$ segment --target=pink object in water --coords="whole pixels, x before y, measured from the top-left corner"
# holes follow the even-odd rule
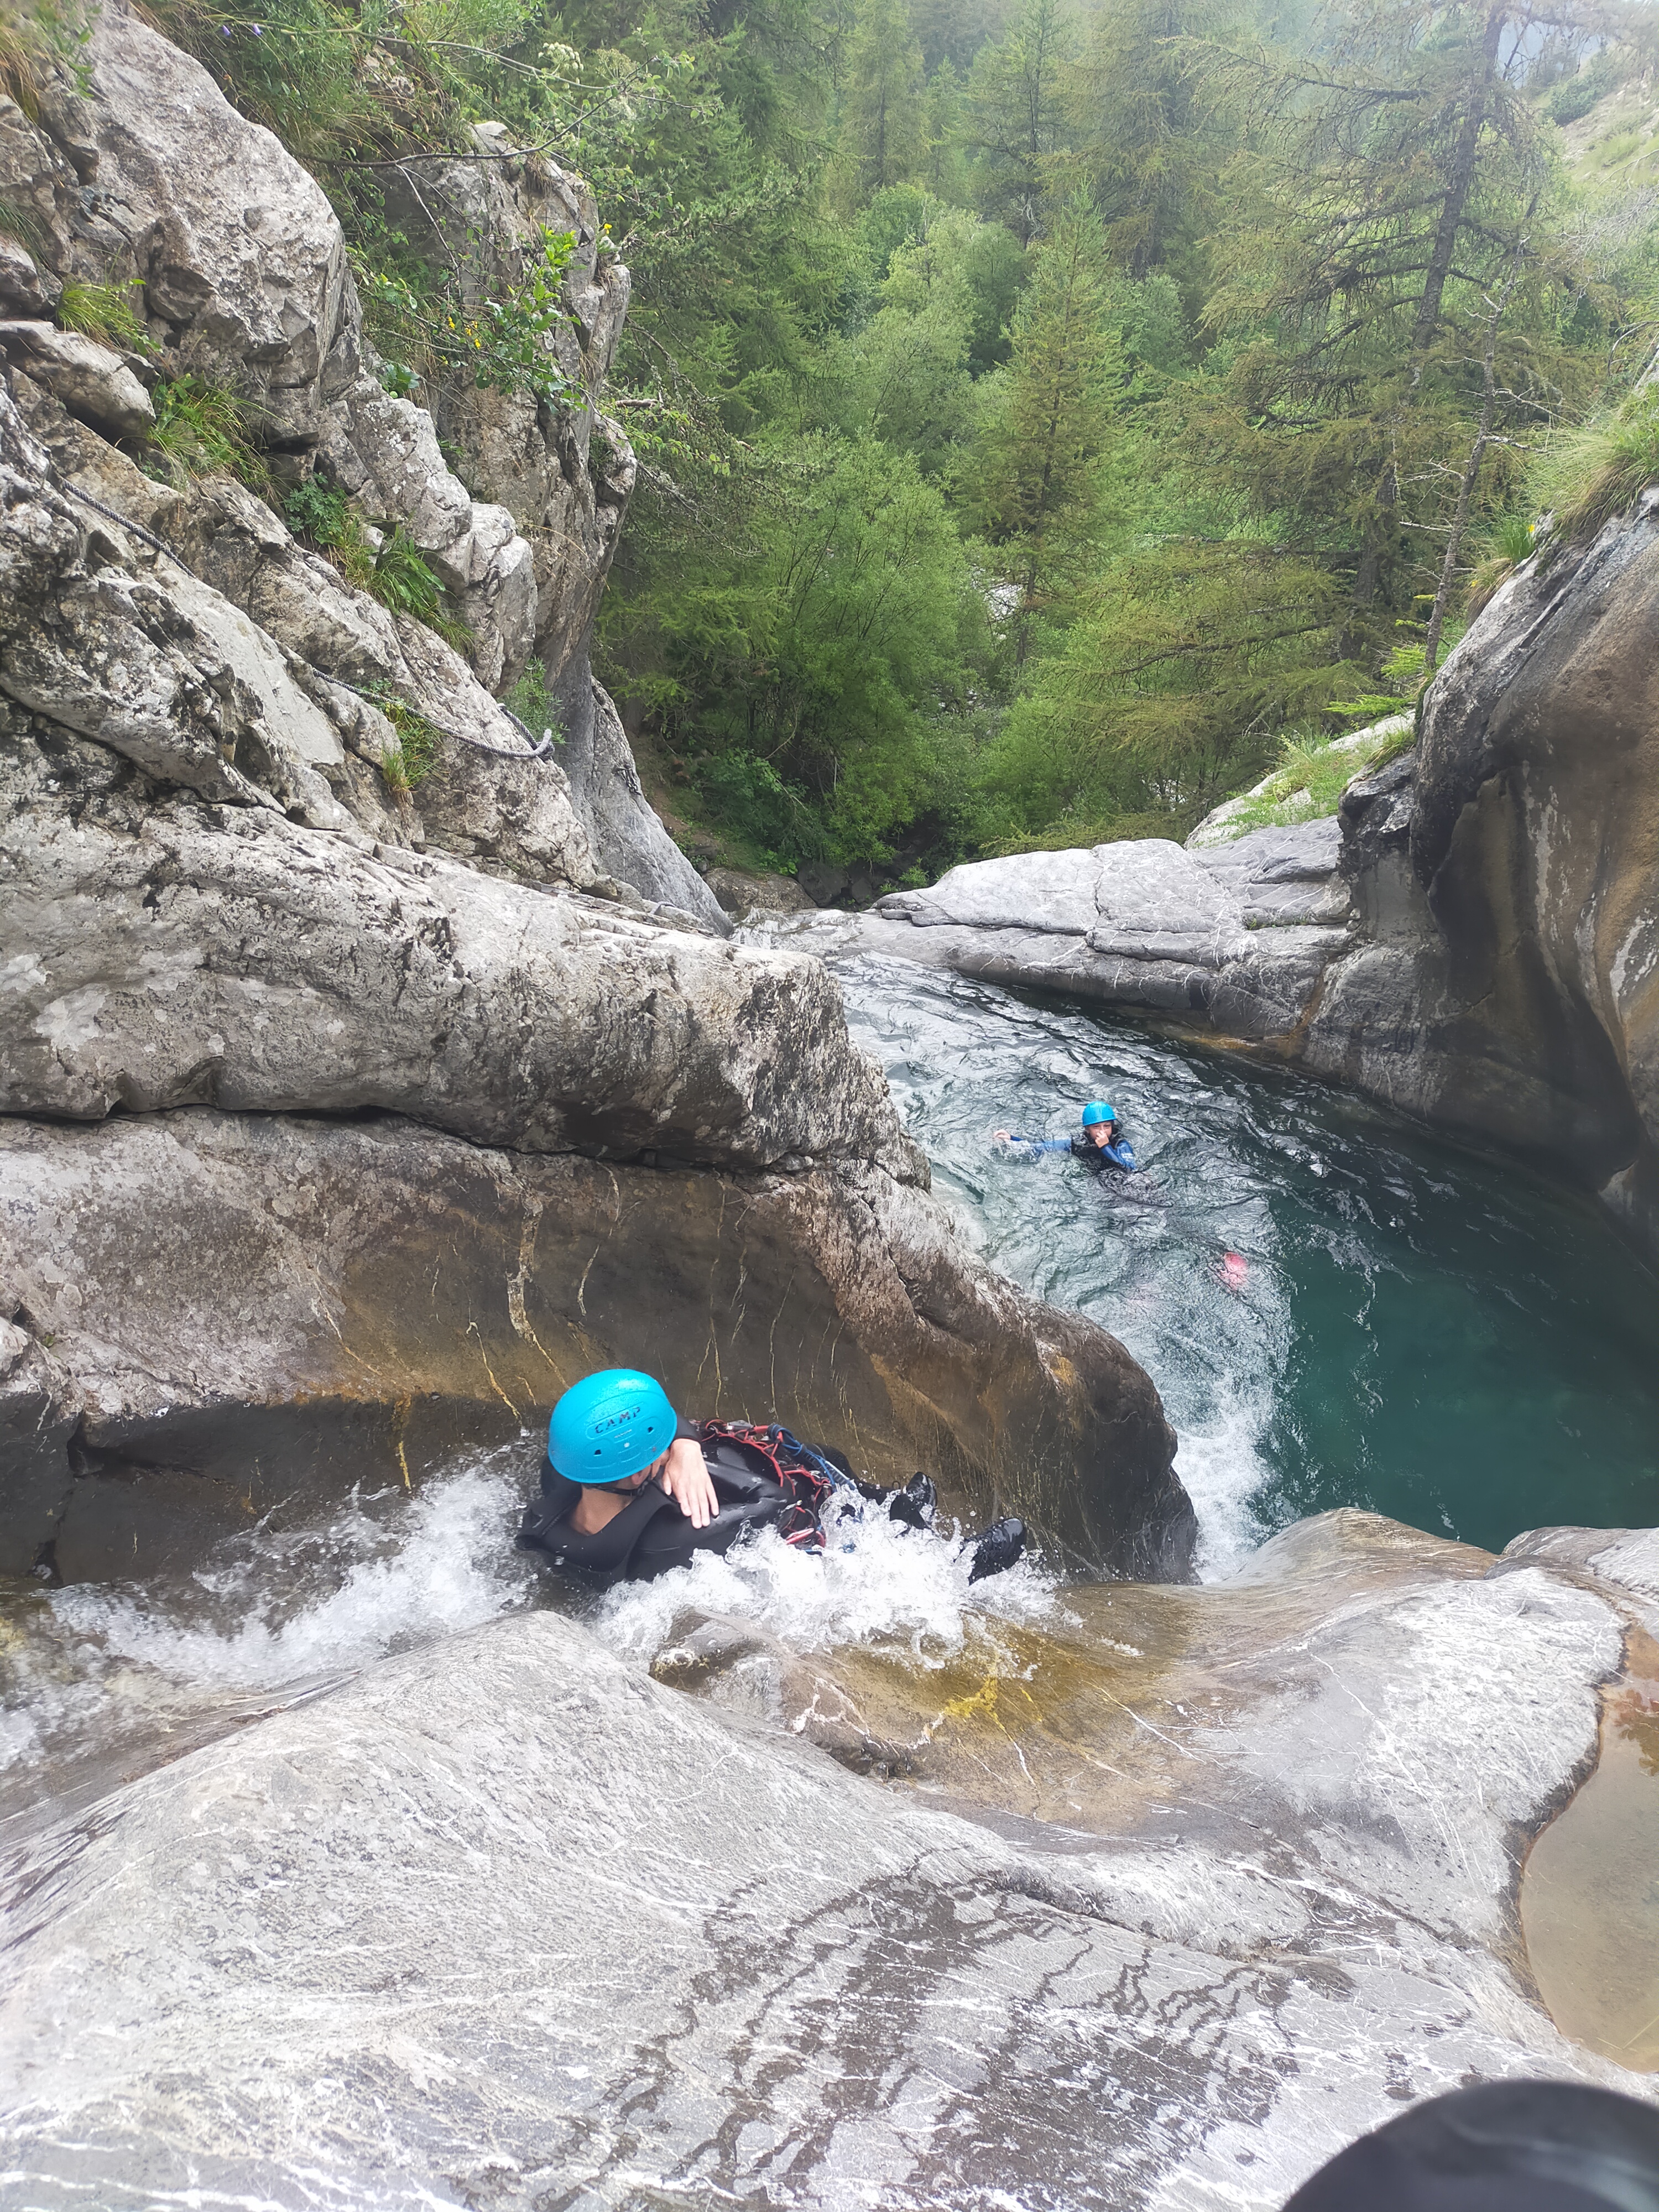
[[[1229,1251],[1224,1255],[1220,1265],[1220,1278],[1224,1286],[1235,1291],[1242,1291],[1248,1279],[1249,1270],[1247,1262],[1243,1256],[1235,1252]]]

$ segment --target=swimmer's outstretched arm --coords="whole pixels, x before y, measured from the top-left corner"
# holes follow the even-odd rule
[[[1070,1152],[1072,1139],[1068,1137],[1052,1139],[1020,1135],[1001,1129],[992,1132],[994,1140],[1011,1146],[1025,1147],[1031,1156],[1056,1152]]]

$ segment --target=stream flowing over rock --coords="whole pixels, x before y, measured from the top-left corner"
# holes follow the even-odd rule
[[[1592,543],[1529,561],[1472,624],[1423,699],[1413,749],[1348,787],[1337,817],[1177,845],[1154,839],[963,865],[928,890],[891,893],[860,917],[827,915],[786,927],[801,942],[867,949],[1208,1026],[1466,1136],[1496,1139],[1597,1193],[1643,1252],[1659,1256],[1659,697],[1652,638],[1659,586],[1659,495],[1647,494],[1637,512],[1608,524]]]
[[[340,227],[320,186],[125,0],[102,0],[76,70],[47,68],[37,115],[0,96],[0,192],[27,234],[0,247],[0,1552],[6,1659],[36,1709],[0,1699],[0,1756],[23,1773],[0,1856],[0,2171],[40,2210],[221,2203],[299,2212],[764,2203],[783,2211],[1273,2212],[1313,2166],[1400,2105],[1472,2078],[1549,2074],[1643,2090],[1617,2001],[1659,1924],[1611,1917],[1574,1829],[1659,1630],[1652,1536],[1546,1529],[1494,1556],[1348,1510],[1297,1523],[1219,1585],[1194,1584],[1195,1522],[1157,1389],[1115,1335],[1025,1294],[975,1255],[813,947],[822,917],[744,940],[651,809],[588,644],[636,469],[604,392],[629,290],[585,181],[479,124],[472,156],[414,156],[385,177],[396,222],[443,254],[469,307],[512,292],[551,234],[567,240],[560,406],[435,373],[414,398],[369,343]],[[1565,1151],[1640,1234],[1653,1216],[1652,671],[1637,657],[1658,526],[1644,514],[1500,594],[1434,689],[1417,756],[1349,792],[1341,819],[1195,853],[1162,841],[983,864],[833,927],[912,957],[1200,1021],[1454,1125]],[[546,1582],[510,1546],[559,1391],[607,1364],[649,1367],[688,1414],[782,1419],[885,1484],[931,1470],[944,1510],[929,1534],[841,1500],[821,1557],[765,1532],[743,1553],[599,1599]],[[444,587],[443,633],[386,606],[287,526],[283,495],[311,483],[352,495],[366,529],[403,532]],[[183,374],[236,394],[258,455],[244,482],[163,465],[149,434]],[[68,285],[128,288],[148,350],[58,329]],[[1010,1512],[1038,1541],[990,1590],[950,1517]],[[839,1593],[909,1577],[930,1601],[847,1634]],[[811,1634],[741,1596],[748,1571],[821,1600]],[[547,738],[501,703],[534,664]]]
[[[0,1559],[9,1571],[95,1577],[146,1556],[185,1559],[227,1525],[370,1480],[404,1482],[460,1443],[532,1431],[562,1386],[605,1360],[651,1364],[697,1412],[793,1419],[899,1480],[927,1463],[964,1504],[1015,1506],[1090,1569],[1188,1573],[1194,1526],[1155,1390],[1119,1346],[1087,1323],[1038,1309],[975,1261],[936,1206],[878,1068],[850,1042],[837,986],[815,958],[733,945],[725,912],[650,811],[613,706],[590,675],[586,641],[634,477],[627,442],[599,400],[629,295],[585,184],[481,126],[480,160],[422,162],[392,185],[442,237],[471,301],[510,290],[551,232],[574,240],[556,343],[570,406],[457,383],[434,390],[432,412],[383,388],[331,210],[313,179],[121,0],[98,15],[82,78],[0,119],[0,180],[30,209],[40,253],[6,264],[18,317],[0,332],[0,1108],[3,1127]],[[234,386],[279,485],[319,471],[380,526],[405,530],[465,617],[465,654],[298,543],[268,501],[223,475],[154,480],[111,437],[141,417],[158,368]],[[70,277],[140,287],[154,355],[120,356],[58,333],[39,316]],[[558,706],[563,757],[533,759],[497,698],[535,653]],[[393,775],[393,702],[430,720],[442,742],[412,800]]]
[[[1653,1629],[1654,1540],[1576,1530],[1525,1539],[1500,1560],[1349,1513],[1291,1531],[1229,1586],[1188,1593],[1121,1588],[1060,1632],[1080,1690],[1110,1688],[1121,1720],[1082,1755],[1051,1679],[1039,1767],[1005,1800],[997,1699],[1042,1705],[1033,1641],[982,1657],[976,1695],[889,1667],[937,1747],[944,1790],[878,1785],[738,1711],[651,1681],[567,1619],[526,1613],[398,1659],[112,1790],[92,1815],[40,1832],[15,1853],[20,1903],[4,1966],[4,2036],[17,2062],[6,2158],[36,2206],[140,2207],[185,2191],[276,2206],[524,2208],[580,2201],[999,2206],[1270,2212],[1327,2154],[1408,2102],[1475,2078],[1549,2075],[1644,2091],[1643,2079],[1563,2040],[1535,1999],[1514,1900],[1520,1859],[1594,1758],[1601,1683],[1639,1622]]]

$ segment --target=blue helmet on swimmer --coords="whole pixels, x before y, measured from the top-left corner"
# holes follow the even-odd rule
[[[668,1449],[677,1434],[678,1416],[660,1383],[643,1372],[619,1368],[593,1372],[565,1391],[554,1407],[549,1424],[548,1454],[556,1472],[579,1485],[617,1483],[650,1467]]]
[[[1090,1101],[1082,1108],[1081,1126],[1086,1128],[1105,1122],[1109,1123],[1115,1122],[1118,1118],[1115,1109],[1109,1101],[1098,1099]]]

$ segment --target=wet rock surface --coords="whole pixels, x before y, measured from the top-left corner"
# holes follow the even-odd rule
[[[796,926],[802,941],[833,951],[881,951],[1005,983],[1024,984],[1092,1001],[1205,1020],[1250,1040],[1277,1036],[1298,1022],[1333,952],[1341,945],[1350,897],[1338,878],[1328,825],[1315,823],[1255,833],[1233,847],[1194,854],[1163,839],[1103,845],[1086,851],[1032,854],[957,866],[929,890],[888,894],[866,915],[816,915]]]
[[[1207,1593],[1120,1592],[1126,1613],[1094,1657],[1164,1768],[1123,1776],[1112,1828],[988,1816],[851,1774],[809,1747],[650,1681],[563,1618],[524,1614],[400,1659],[118,1788],[94,1814],[24,1844],[12,1869],[29,1901],[5,1960],[4,2038],[19,2061],[8,2158],[35,2204],[137,2206],[186,2187],[295,2206],[529,2205],[614,2189],[826,2208],[874,2188],[886,2203],[1273,2209],[1332,2151],[1409,2102],[1469,2079],[1548,2074],[1647,2093],[1649,2083],[1565,2041],[1535,1998],[1513,1911],[1516,1863],[1594,1759],[1597,1684],[1616,1669],[1631,1584],[1596,1575],[1607,1534],[1565,1578],[1540,1556],[1499,1562],[1352,1515],[1308,1525],[1261,1556],[1247,1584]]]
[[[1018,1510],[1084,1569],[1181,1576],[1192,1558],[1193,1512],[1170,1468],[1174,1445],[1152,1385],[1116,1341],[1083,1319],[1038,1307],[972,1258],[930,1199],[858,1159],[761,1177],[485,1150],[394,1119],[361,1126],[206,1111],[121,1119],[81,1132],[22,1121],[0,1123],[0,1276],[23,1330],[0,1404],[39,1443],[17,1467],[0,1516],[6,1571],[25,1572],[45,1545],[66,1578],[142,1576],[274,1510],[283,1523],[354,1486],[405,1484],[456,1450],[524,1434],[531,1467],[551,1400],[592,1366],[647,1360],[683,1405],[707,1417],[781,1419],[893,1482],[923,1465],[981,1520]]]

